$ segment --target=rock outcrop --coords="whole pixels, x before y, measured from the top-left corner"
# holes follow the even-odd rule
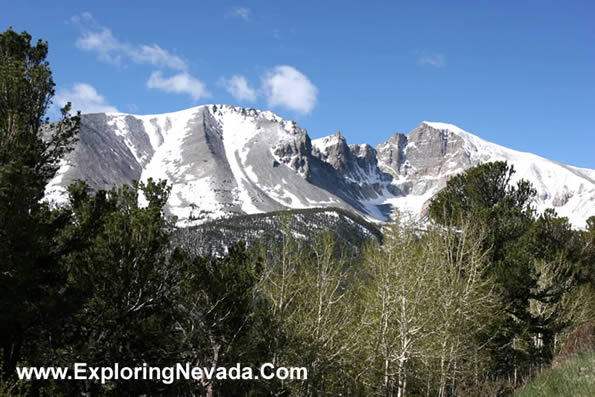
[[[541,211],[551,206],[582,228],[587,217],[595,214],[595,171],[562,165],[529,153],[521,153],[483,140],[451,124],[424,122],[407,134],[397,133],[375,148],[365,144],[349,144],[340,133],[314,140],[293,121],[285,120],[271,112],[225,105],[205,105],[174,113],[142,116],[115,113],[82,115],[79,141],[75,150],[69,154],[56,176],[46,187],[46,199],[58,203],[66,200],[66,187],[76,179],[85,179],[92,189],[106,188],[135,180],[166,179],[173,187],[166,210],[177,217],[183,226],[229,215],[260,213],[289,208],[339,207],[356,212],[370,220],[385,221],[397,210],[421,217],[431,198],[446,185],[448,178],[482,162],[504,160],[512,163],[517,171],[515,178],[529,179],[538,191],[535,207]]]

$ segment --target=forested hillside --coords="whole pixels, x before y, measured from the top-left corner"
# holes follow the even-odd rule
[[[175,231],[172,237],[174,244],[199,255],[212,254],[224,254],[230,245],[243,241],[250,246],[260,245],[269,249],[279,244],[285,235],[289,234],[293,237],[303,240],[311,240],[318,234],[324,232],[332,232],[337,242],[343,249],[352,251],[356,253],[360,251],[365,242],[371,239],[381,240],[382,236],[379,226],[366,221],[361,217],[346,210],[338,208],[289,210],[259,214],[229,217],[205,223],[195,227],[179,228]]]

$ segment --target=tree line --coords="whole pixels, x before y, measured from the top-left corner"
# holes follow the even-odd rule
[[[47,58],[48,44],[40,40],[32,46],[30,34],[7,30],[0,39],[0,395],[79,395],[336,396],[485,395],[510,391],[549,364],[571,331],[595,318],[595,217],[590,218],[584,231],[575,230],[552,210],[537,215],[530,205],[536,193],[527,180],[512,183],[513,167],[503,162],[483,164],[451,179],[429,206],[430,221],[420,225],[398,219],[383,228],[382,239],[372,239],[357,251],[338,243],[335,234],[323,231],[309,240],[295,238],[289,230],[282,231],[279,242],[261,245],[231,244],[225,255],[203,255],[196,239],[172,243],[175,221],[163,212],[170,192],[166,182],[151,181],[92,192],[83,181],[68,187],[69,204],[54,209],[43,201],[46,186],[75,142],[81,117],[64,107],[61,120],[50,124],[46,116],[55,89]],[[104,384],[93,381],[17,381],[15,371],[20,366],[71,366],[76,361],[94,366],[112,366],[115,362],[129,366],[170,366],[178,362],[204,367],[259,366],[264,363],[308,368],[308,379],[235,381],[206,380],[182,381],[169,385],[156,381],[114,381]]]

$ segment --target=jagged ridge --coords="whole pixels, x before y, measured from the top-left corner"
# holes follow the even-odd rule
[[[46,199],[57,202],[65,201],[65,187],[76,179],[85,179],[94,190],[127,183],[132,180],[167,179],[173,188],[166,211],[178,217],[180,224],[188,226],[231,215],[262,213],[286,209],[336,207],[356,212],[369,220],[384,221],[397,209],[415,216],[423,214],[430,199],[444,186],[449,177],[481,162],[507,160],[517,169],[516,177],[530,180],[539,192],[535,206],[540,211],[553,206],[560,215],[568,217],[575,226],[582,228],[587,217],[595,214],[595,171],[563,165],[529,153],[521,153],[483,140],[453,125],[442,123],[423,122],[408,134],[396,134],[374,148],[366,144],[349,145],[339,133],[313,141],[294,121],[285,120],[271,112],[224,105],[205,105],[173,113],[141,116],[118,113],[82,115],[80,139],[75,151],[67,157],[57,175],[47,186]]]

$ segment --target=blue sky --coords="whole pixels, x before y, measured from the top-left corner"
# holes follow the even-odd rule
[[[595,169],[595,1],[371,1],[367,2],[345,1],[143,1],[59,2],[2,0],[0,29],[28,30],[29,34],[50,42],[49,58],[57,87],[56,103],[71,99],[77,107],[90,111],[112,110],[140,114],[165,113],[207,103],[226,103],[272,110],[284,117],[296,120],[314,139],[340,130],[350,143],[378,144],[397,132],[408,132],[424,120],[449,122],[492,142],[577,166]]]

